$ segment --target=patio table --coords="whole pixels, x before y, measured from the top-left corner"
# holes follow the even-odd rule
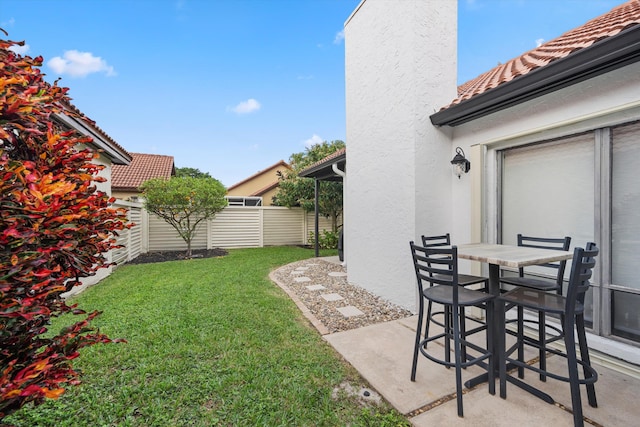
[[[457,245],[459,258],[487,263],[489,267],[489,292],[497,297],[500,293],[500,266],[517,268],[548,263],[562,260],[571,259],[573,255],[573,251],[560,251],[511,245],[479,243]],[[502,304],[494,304],[494,324],[487,326],[492,328],[494,339],[492,345],[492,364],[497,377],[499,368],[495,362],[503,349],[500,344],[505,342],[498,335],[504,327],[505,315]],[[516,378],[507,375],[508,381],[550,403],[554,403],[553,399],[548,395]],[[488,380],[486,373],[465,382],[468,388]]]

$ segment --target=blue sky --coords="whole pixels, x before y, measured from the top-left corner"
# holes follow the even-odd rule
[[[0,27],[8,31],[10,40],[24,40],[28,46],[24,54],[44,57],[43,71],[50,82],[61,76],[60,85],[68,87],[74,104],[129,152],[174,155],[176,167],[193,167],[209,173],[227,187],[303,149],[309,144],[325,140],[345,140],[344,49],[343,24],[361,0],[1,0]],[[472,79],[481,73],[610,10],[624,0],[459,0],[458,83]],[[437,3],[456,0],[433,0]]]

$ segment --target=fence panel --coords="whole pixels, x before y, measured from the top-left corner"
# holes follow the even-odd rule
[[[154,214],[149,214],[148,229],[148,252],[163,251],[186,250],[187,246],[185,241],[180,237],[178,233],[173,227],[158,216]],[[196,231],[191,243],[191,250],[202,249],[207,249],[207,222],[204,221],[197,225]]]
[[[291,208],[266,206],[246,207],[227,206],[223,211],[219,212],[213,220],[200,223],[192,242],[192,249],[260,247],[267,246],[308,244],[309,233],[314,230],[314,212],[305,213],[301,208]],[[148,214],[142,207],[142,203],[130,202],[118,200],[116,206],[126,207],[129,211],[129,219],[136,224],[132,229],[121,232],[117,241],[126,247],[113,251],[112,260],[118,263],[123,263],[136,257],[141,253],[157,251],[186,250],[186,244],[173,227],[154,214]],[[330,220],[320,216],[319,221],[320,230],[331,229]]]
[[[112,206],[118,208],[123,207],[127,209],[127,217],[130,223],[137,224],[130,229],[125,229],[118,232],[119,235],[116,239],[118,245],[123,245],[123,247],[113,250],[111,255],[112,261],[118,264],[124,263],[138,256],[142,250],[142,235],[143,231],[142,218],[142,203],[128,202],[119,200]]]
[[[305,244],[309,244],[308,239],[311,234],[315,233],[315,213],[312,211],[306,213],[306,223]],[[331,231],[332,229],[331,219],[323,216],[319,215],[318,221],[320,233],[322,237],[322,231],[325,230]],[[338,219],[338,225],[342,224],[342,219],[340,216]]]
[[[222,211],[218,213],[210,223],[209,228],[209,247],[214,248],[218,247],[223,248],[258,247],[262,247],[262,207],[238,207],[228,206]]]
[[[264,219],[263,230],[264,239],[263,246],[293,245],[298,245],[306,243],[305,230],[305,218],[304,211],[300,208],[272,207],[264,207],[263,210]]]

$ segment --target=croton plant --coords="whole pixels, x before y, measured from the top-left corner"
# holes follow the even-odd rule
[[[117,247],[115,239],[118,231],[130,226],[126,221],[126,211],[112,207],[109,196],[96,188],[96,183],[105,180],[97,175],[102,167],[94,163],[99,154],[87,148],[92,139],[62,125],[55,119],[61,115],[72,115],[77,120],[86,120],[69,102],[67,89],[46,82],[40,70],[43,58],[22,56],[10,50],[11,46],[24,44],[0,39],[0,420],[30,402],[40,404],[47,398],[59,398],[66,386],[79,384],[79,373],[71,365],[82,347],[114,341],[89,324],[100,312],[85,313],[75,305],[68,305],[61,295],[80,283],[80,278],[94,275],[98,269],[108,267],[107,252]],[[67,313],[79,315],[79,321],[58,331],[48,331],[50,319]]]

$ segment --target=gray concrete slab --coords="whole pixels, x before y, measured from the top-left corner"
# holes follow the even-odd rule
[[[374,389],[399,411],[408,415],[415,426],[455,426],[462,425],[485,426],[515,426],[522,427],[546,425],[561,426],[572,426],[573,422],[568,384],[553,380],[542,383],[534,372],[527,372],[526,381],[550,394],[559,403],[549,404],[512,385],[507,386],[508,399],[500,399],[498,385],[496,381],[496,395],[490,395],[486,383],[464,392],[464,418],[459,418],[456,411],[454,370],[445,368],[423,357],[419,358],[416,382],[410,381],[411,360],[417,319],[413,317],[323,336],[348,361],[355,367]],[[609,426],[625,426],[636,425],[640,419],[640,405],[635,404],[640,388],[640,379],[625,374],[599,365],[595,365],[599,375],[596,390],[599,408],[591,408],[586,401],[586,394],[583,390],[583,409],[586,419],[586,425]],[[548,364],[560,370],[565,369],[563,358],[551,357]],[[478,367],[472,367],[463,372],[463,381],[481,372]],[[535,356],[534,352],[527,352],[527,357]],[[445,351],[440,345],[439,351]]]

